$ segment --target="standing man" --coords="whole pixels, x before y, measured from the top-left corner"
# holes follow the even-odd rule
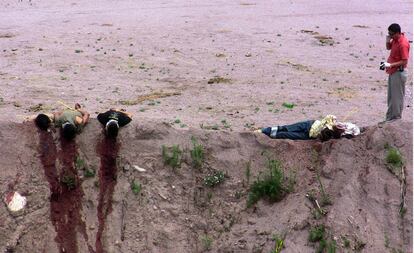
[[[380,67],[381,71],[385,69],[387,74],[389,75],[388,80],[388,88],[387,101],[388,109],[386,115],[386,121],[400,119],[403,109],[405,90],[405,81],[406,83],[408,73],[406,69],[409,56],[409,51],[410,47],[409,42],[403,33],[401,33],[401,28],[399,24],[393,23],[388,28],[388,34],[386,37],[386,49],[391,50],[387,62],[381,62]]]

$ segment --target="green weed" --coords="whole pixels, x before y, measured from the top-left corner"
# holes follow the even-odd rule
[[[225,120],[227,119],[222,119],[224,120],[221,120],[222,125],[223,123],[223,127],[227,129],[231,127],[231,125]]]
[[[70,175],[64,175],[61,180],[61,183],[65,185],[69,190],[75,189],[76,187],[76,180],[74,176]]]
[[[198,143],[194,136],[191,139],[193,145],[193,149],[190,152],[192,160],[193,167],[200,169],[202,165],[204,161],[204,149],[202,145]]]
[[[208,125],[200,124],[200,128],[208,130],[219,130],[219,126],[216,124],[212,125]]]
[[[332,201],[330,195],[326,193],[323,185],[320,179],[319,173],[317,173],[317,179],[319,183],[319,186],[321,194],[321,205],[324,206],[331,205],[332,203]]]
[[[164,165],[168,165],[172,167],[173,169],[178,168],[181,164],[181,158],[182,152],[179,147],[179,145],[174,145],[171,147],[167,147],[164,145],[162,145],[162,155],[164,163]]]
[[[83,170],[87,168],[87,166],[85,160],[80,157],[81,156],[76,156],[75,161],[75,168],[78,170]]]
[[[85,168],[84,173],[84,177],[89,178],[94,177],[96,173],[95,169],[91,169]]]
[[[397,149],[393,147],[388,147],[387,149],[386,160],[387,164],[395,168],[401,168],[403,165],[403,159],[401,154],[398,149]]]
[[[311,242],[317,242],[323,240],[325,235],[325,226],[323,225],[319,225],[315,227],[312,227],[309,232],[308,241]]]
[[[280,253],[282,250],[284,246],[284,239],[285,239],[283,235],[280,235],[276,234],[275,236],[274,234],[272,240],[275,241],[275,246],[274,250],[271,251],[271,253]]]
[[[289,103],[285,102],[281,105],[289,109],[293,109],[296,105],[293,103]]]
[[[387,234],[385,234],[384,237],[384,246],[387,248],[391,247],[390,246],[390,240]]]
[[[247,202],[247,206],[250,207],[254,204],[260,199],[265,197],[271,201],[279,201],[284,197],[287,192],[287,188],[285,187],[285,183],[284,174],[279,161],[269,159],[268,164],[268,171],[259,175],[255,182],[251,185],[249,193]]]
[[[320,177],[320,173],[319,156],[318,152],[314,150],[312,150],[312,162],[315,168],[317,180],[319,184],[319,187],[321,195],[321,204],[322,206],[331,205],[332,203],[332,201],[330,195],[326,193],[325,189],[323,185]]]
[[[336,244],[335,240],[327,239],[326,233],[326,229],[324,225],[317,225],[319,226],[312,227],[309,232],[308,239],[309,242],[313,242],[314,243],[319,242],[319,244],[316,250],[317,253],[325,253],[323,252],[331,253],[335,253],[336,251]]]
[[[223,182],[225,178],[225,174],[221,171],[217,171],[212,174],[205,177],[204,179],[204,183],[206,186],[213,187]]]
[[[212,245],[213,241],[213,239],[207,235],[204,235],[200,237],[200,239],[202,246],[203,250],[211,250]]]
[[[133,180],[130,185],[132,192],[136,195],[137,195],[141,192],[142,186],[139,182],[135,182],[135,180]]]

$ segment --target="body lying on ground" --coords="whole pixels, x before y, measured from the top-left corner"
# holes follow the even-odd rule
[[[37,115],[34,119],[36,125],[42,130],[47,131],[53,123],[54,127],[61,128],[61,133],[64,138],[69,139],[73,139],[76,135],[78,133],[83,129],[84,125],[88,122],[89,118],[89,113],[81,108],[81,107],[77,102],[74,109],[67,108],[67,109],[48,114],[44,113]]]
[[[112,138],[116,138],[118,134],[119,128],[124,126],[131,122],[132,118],[132,114],[123,110],[119,109],[111,109],[103,113],[98,114],[97,118],[100,123],[105,127],[105,132],[108,137]]]
[[[345,137],[350,138],[360,134],[360,130],[359,127],[352,123],[348,122],[337,122],[335,115],[328,115],[321,120],[309,120],[303,121],[288,125],[275,126],[271,127],[267,127],[254,131],[257,132],[262,133],[272,138],[277,139],[307,140],[312,139],[319,139],[322,141],[326,141],[333,138],[338,138]]]

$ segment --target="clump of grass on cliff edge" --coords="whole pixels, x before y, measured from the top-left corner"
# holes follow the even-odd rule
[[[265,198],[272,202],[280,201],[289,191],[289,184],[288,179],[285,178],[280,161],[274,160],[269,159],[267,167],[268,170],[260,174],[253,184],[251,185],[249,193],[247,202],[247,206],[250,207],[262,198]]]
[[[386,162],[388,166],[389,166],[392,173],[397,175],[398,177],[399,175],[399,173],[395,173],[394,169],[395,170],[400,170],[400,169],[403,165],[403,158],[400,152],[397,148],[393,147],[392,147],[387,144],[386,146],[385,144],[385,148],[387,152],[385,159]]]
[[[193,167],[200,169],[201,168],[204,161],[204,148],[200,143],[199,145],[197,141],[194,136],[191,139],[193,145],[193,149],[190,152],[192,160]]]
[[[162,154],[163,160],[165,165],[169,165],[170,166],[174,169],[180,166],[181,164],[181,158],[182,152],[179,146],[180,145],[174,145],[171,147],[167,147],[163,145],[162,146]]]
[[[325,253],[323,252],[331,253],[335,253],[336,251],[336,243],[334,240],[330,239],[328,235],[326,233],[326,227],[323,225],[320,225],[313,227],[309,230],[308,241],[312,243],[317,243],[319,242],[318,246],[316,250],[317,253]]]

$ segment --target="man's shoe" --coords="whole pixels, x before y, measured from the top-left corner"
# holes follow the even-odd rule
[[[390,123],[391,123],[395,121],[401,119],[399,118],[394,118],[394,119],[382,121],[378,123],[378,127],[381,128],[385,125],[383,124]]]

